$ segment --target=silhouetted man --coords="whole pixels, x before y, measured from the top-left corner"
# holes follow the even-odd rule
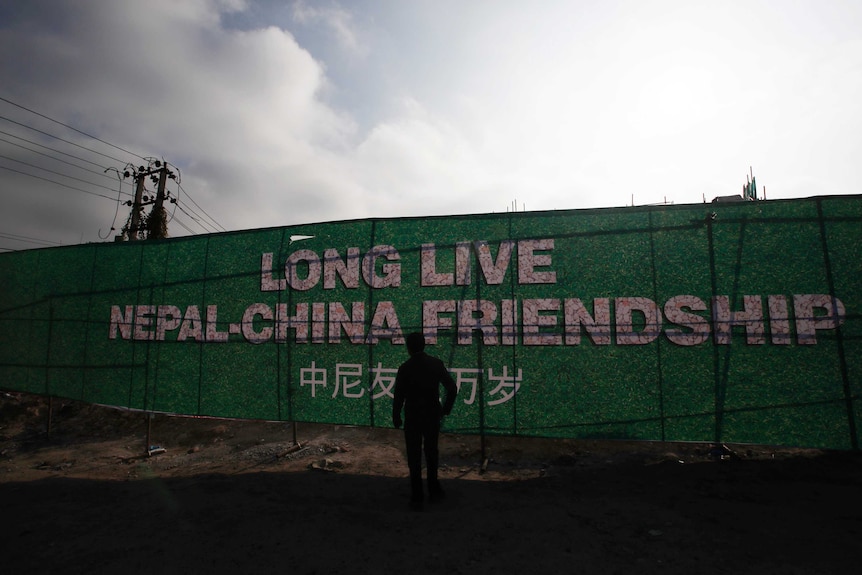
[[[456,385],[442,361],[425,353],[425,339],[421,333],[410,333],[405,340],[410,358],[400,366],[396,376],[393,407],[393,425],[399,429],[402,424],[401,412],[404,407],[404,431],[411,486],[411,508],[422,509],[424,498],[421,470],[423,443],[426,463],[429,499],[433,501],[444,495],[438,479],[438,439],[442,417],[451,413],[457,392]],[[442,383],[445,391],[444,404],[440,404],[439,387]]]

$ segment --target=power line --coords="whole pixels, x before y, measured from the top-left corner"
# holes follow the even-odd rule
[[[175,222],[191,234],[196,235],[197,234],[193,231],[180,220],[175,218],[171,220]]]
[[[105,173],[107,168],[101,172],[96,171],[76,164],[51,155],[5,139],[0,137],[0,141],[5,142],[9,144],[53,160],[79,169],[96,175],[110,179],[113,179]]]
[[[117,168],[106,167],[85,158],[59,150],[11,133],[0,131],[0,133],[38,147],[100,168],[101,173],[60,158],[2,138],[0,140],[46,158],[98,175],[107,177],[106,172]],[[177,179],[178,192],[182,191],[197,211],[184,201],[181,206],[179,197],[173,201],[178,209],[206,232],[227,231],[184,190]],[[159,166],[158,161],[153,158],[144,157],[51,117],[0,96],[1,101],[113,148]],[[115,157],[7,117],[0,115],[0,119],[23,128],[108,159],[125,165],[127,169],[134,165]],[[116,201],[119,209],[119,195],[133,195],[122,191],[122,184],[117,191],[117,199],[99,193],[87,190],[48,178],[0,165],[2,169],[64,187],[76,191]],[[114,192],[114,188],[98,184],[7,156],[0,155],[0,157],[26,166],[65,178]],[[180,220],[176,220],[178,224],[191,234],[195,233]],[[133,201],[133,210],[137,209]]]
[[[102,194],[79,188],[72,186],[46,178],[4,166],[0,165],[0,168],[5,170],[51,183],[77,191],[96,196],[106,198],[112,201],[117,201],[116,199]]]
[[[214,231],[207,228],[206,225],[183,208],[178,202],[176,205],[180,211],[191,219],[199,225],[205,232],[209,232]],[[215,230],[216,232],[219,230]]]
[[[22,123],[11,119],[4,116],[0,116],[0,119],[52,138],[88,151],[95,154],[105,157],[113,161],[122,163],[124,161],[112,156],[93,150],[82,145],[59,137],[44,131]]]
[[[145,160],[145,158],[135,153],[118,146],[66,124],[39,112],[33,110],[0,96],[0,100],[55,123],[72,130],[80,134],[96,140],[107,145],[126,153],[137,157]]]
[[[211,222],[215,225],[216,231],[220,231],[218,229],[219,227],[221,231],[228,231],[217,222],[204,210],[203,210],[185,190],[178,182],[178,187],[195,206],[208,217]]]
[[[106,166],[97,163],[73,154],[59,150],[32,140],[28,140],[27,138],[23,138],[14,134],[0,130],[0,134],[26,142],[53,152],[79,160],[88,164],[91,164],[103,170],[107,169]],[[15,142],[10,142],[9,140],[3,139],[3,141],[15,146],[29,150],[34,153],[38,154],[43,153],[36,150],[34,150],[20,144],[16,144]],[[62,162],[59,158],[55,158],[57,161]]]
[[[44,171],[56,175],[104,189],[111,191],[116,191],[112,188],[71,176],[45,168],[19,160],[0,154],[0,158],[16,162],[32,168]]]
[[[6,233],[0,232],[0,238],[8,239],[18,241],[40,245],[62,245],[62,243],[54,241],[47,240],[43,240],[26,236],[17,235],[17,234]]]

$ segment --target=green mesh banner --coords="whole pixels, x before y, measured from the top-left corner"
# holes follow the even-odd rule
[[[148,411],[225,417],[389,426],[395,372],[407,356],[403,337],[411,331],[425,332],[430,353],[442,358],[461,389],[447,429],[460,432],[583,438],[743,442],[857,449],[862,377],[862,196],[836,196],[798,200],[334,222],[147,242],[87,245],[0,254],[0,387]]]

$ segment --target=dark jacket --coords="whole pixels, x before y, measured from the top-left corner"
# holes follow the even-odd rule
[[[404,409],[405,419],[429,420],[436,419],[451,412],[457,393],[457,389],[454,381],[442,361],[423,352],[417,352],[398,368],[395,384],[393,408],[393,423],[398,427],[400,426],[402,406]],[[443,385],[445,393],[443,405],[440,404],[439,385]]]

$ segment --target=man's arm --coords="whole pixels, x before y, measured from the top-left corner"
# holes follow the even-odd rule
[[[444,388],[444,393],[443,414],[448,416],[451,412],[457,395],[457,387],[451,375],[441,360],[440,365],[441,372],[440,376],[440,382]]]
[[[394,394],[392,416],[392,420],[394,428],[400,428],[403,423],[401,412],[405,401],[404,392],[404,387],[402,374],[402,370],[400,368],[397,373],[394,388]]]

